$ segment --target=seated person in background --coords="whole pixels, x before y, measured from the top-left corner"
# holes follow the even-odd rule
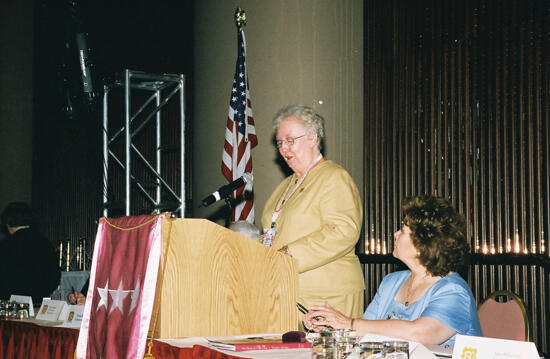
[[[243,235],[254,240],[258,240],[261,234],[259,228],[257,227],[253,224],[249,222],[244,220],[239,220],[241,221],[231,222],[231,223],[228,228],[233,231],[235,232]]]
[[[457,213],[445,199],[426,196],[419,196],[407,201],[403,206],[404,219],[401,229],[394,234],[395,240],[393,255],[407,265],[409,270],[395,272],[388,275],[383,279],[374,298],[361,318],[350,318],[335,310],[329,305],[311,307],[309,312],[304,318],[305,327],[318,331],[327,326],[337,329],[350,328],[357,331],[359,335],[374,334],[418,342],[427,345],[439,344],[454,345],[455,334],[482,336],[481,330],[477,313],[475,300],[468,285],[456,271],[464,265],[470,249],[465,237],[465,225],[463,217]]]
[[[60,269],[58,265],[58,259],[53,245],[37,230],[35,220],[31,208],[28,204],[20,202],[11,202],[1,214],[2,230],[6,231],[8,235],[1,245],[0,252],[0,299],[9,299],[11,294],[32,296],[33,304],[40,304],[43,297],[49,297],[59,284],[60,276]]]

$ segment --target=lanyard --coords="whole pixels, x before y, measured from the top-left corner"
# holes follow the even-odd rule
[[[289,200],[305,179],[310,170],[322,159],[322,154],[319,155],[310,165],[305,172],[296,183],[293,189],[289,192],[290,187],[293,181],[290,181],[276,207],[274,212],[272,216],[272,221],[271,228],[275,227],[275,223],[285,203]]]

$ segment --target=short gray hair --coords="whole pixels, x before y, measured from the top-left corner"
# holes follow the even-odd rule
[[[324,143],[325,133],[324,118],[318,114],[310,107],[298,105],[291,105],[280,110],[275,116],[272,122],[274,131],[276,132],[281,124],[287,117],[294,116],[303,121],[307,134],[317,134],[317,147],[320,152],[322,148],[322,143]]]
[[[256,240],[260,237],[261,233],[260,229],[256,226],[253,224],[249,222],[244,220],[239,220],[241,221],[231,222],[228,228],[233,231],[235,232],[243,235],[254,240]]]

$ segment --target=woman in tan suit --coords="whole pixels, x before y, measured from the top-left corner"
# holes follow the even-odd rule
[[[364,277],[355,250],[362,224],[362,205],[356,185],[346,170],[337,164],[324,158],[321,153],[321,144],[324,138],[324,120],[310,108],[301,106],[291,106],[281,110],[274,119],[273,123],[276,134],[276,143],[280,154],[294,173],[282,181],[276,188],[266,203],[262,217],[264,232],[262,239],[263,243],[289,255],[297,260],[299,275],[299,302],[308,308],[313,305],[321,305],[327,302],[333,307],[350,316],[359,316],[363,313]]]

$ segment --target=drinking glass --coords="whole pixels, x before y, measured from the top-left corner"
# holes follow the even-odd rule
[[[336,342],[332,335],[322,335],[312,341],[312,352],[311,359],[336,359]]]
[[[381,342],[363,342],[359,343],[359,350],[360,358],[363,359],[373,359],[382,358],[384,346],[385,345]]]
[[[334,337],[335,335],[336,347],[336,359],[343,359],[347,358],[350,354],[354,352],[356,347],[358,343],[358,339],[356,331],[344,330],[340,330],[335,332]]]
[[[383,358],[388,359],[409,359],[409,349],[408,342],[404,341],[384,341],[383,344],[384,349],[383,350]]]

